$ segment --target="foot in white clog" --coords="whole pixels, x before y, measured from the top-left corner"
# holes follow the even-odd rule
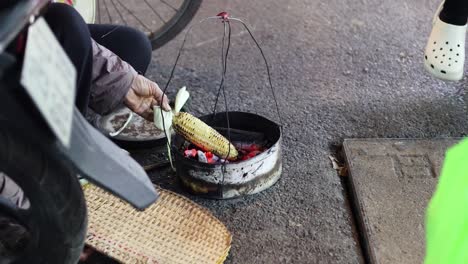
[[[452,81],[457,81],[463,78],[464,71],[465,49],[465,40],[467,28],[467,25],[461,26],[449,24],[442,21],[438,16],[434,19],[433,28],[425,50],[425,62],[424,64],[427,71],[437,78]]]

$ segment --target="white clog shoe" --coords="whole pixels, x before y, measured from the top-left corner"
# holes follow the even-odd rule
[[[425,50],[424,64],[427,71],[437,78],[452,81],[457,81],[462,79],[464,74],[465,48],[465,42],[467,27],[467,25],[463,26],[452,25],[441,21],[438,15],[441,8],[439,8],[434,19],[432,31]]]

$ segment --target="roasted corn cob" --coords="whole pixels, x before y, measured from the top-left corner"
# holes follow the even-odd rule
[[[173,116],[172,123],[174,130],[188,141],[205,151],[209,151],[223,159],[233,160],[237,158],[238,152],[234,146],[223,136],[217,131],[209,126],[199,119],[188,113],[184,112],[178,112]]]

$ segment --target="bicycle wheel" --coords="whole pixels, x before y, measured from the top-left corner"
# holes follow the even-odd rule
[[[174,38],[177,34],[181,32],[193,18],[201,4],[202,0],[96,0],[96,17],[95,22],[99,24],[117,24],[124,25],[136,28],[146,33],[151,41],[153,50],[159,48]]]
[[[12,132],[7,125],[0,123],[0,171],[9,177],[24,193],[29,202],[28,208],[19,208],[4,198],[0,199],[0,215],[12,219],[27,230],[29,236],[22,250],[13,254],[4,252],[0,249],[0,263],[73,264],[77,263],[84,244],[87,224],[86,207],[84,196],[77,178],[62,161],[49,155],[37,147],[34,143],[16,135],[17,133]],[[0,228],[0,241],[7,239],[5,235],[14,236],[5,229]]]

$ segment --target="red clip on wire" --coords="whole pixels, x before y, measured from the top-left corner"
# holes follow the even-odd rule
[[[230,20],[229,19],[229,14],[226,12],[222,12],[216,15],[219,17],[223,20],[223,22]]]

